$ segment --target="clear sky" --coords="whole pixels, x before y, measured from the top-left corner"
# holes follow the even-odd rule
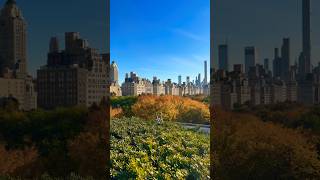
[[[155,75],[162,80],[170,78],[176,82],[180,73],[185,81],[186,75],[194,79],[199,72],[203,78],[204,71],[204,59],[209,61],[210,45],[210,0],[111,0],[111,58],[118,63],[120,80],[122,82],[126,73],[132,71],[136,72],[141,77],[146,77],[150,79]]]
[[[46,58],[49,47],[49,41],[51,36],[58,36],[60,41],[60,47],[64,48],[64,32],[73,31],[80,32],[80,34],[84,39],[88,39],[90,46],[97,48],[103,53],[107,51],[107,46],[106,5],[106,0],[16,0],[17,4],[21,10],[28,25],[28,67],[29,71],[32,75],[36,75],[36,70],[42,65],[46,65],[47,58]],[[6,0],[0,0],[1,9],[5,3]]]
[[[268,58],[272,59],[274,56],[273,52],[275,47],[281,47],[283,37],[289,37],[291,40],[291,64],[294,63],[302,49],[301,41],[302,41],[302,14],[301,4],[302,0],[266,0],[262,1],[252,0],[213,0],[214,4],[214,17],[213,21],[214,25],[214,37],[215,43],[214,56],[217,63],[217,44],[226,42],[225,41],[227,37],[228,39],[230,58],[230,68],[233,63],[244,63],[244,47],[253,45],[257,47],[258,51],[258,57],[261,64],[264,58]],[[311,0],[312,17],[312,61],[315,66],[320,59],[320,0]]]

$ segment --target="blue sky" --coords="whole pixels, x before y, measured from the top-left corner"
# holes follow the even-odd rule
[[[111,0],[111,46],[111,59],[118,63],[120,80],[122,82],[126,73],[132,71],[136,72],[141,77],[146,77],[150,79],[155,75],[162,80],[170,78],[177,82],[178,75],[182,75],[184,81],[186,76],[190,76],[193,80],[198,73],[204,74],[203,61],[209,60],[210,44],[210,11],[209,0]]]
[[[89,41],[90,46],[99,49],[101,53],[107,52],[107,33],[106,18],[107,20],[106,11],[106,0],[16,0],[18,6],[22,11],[24,17],[27,22],[28,56],[28,67],[29,71],[32,75],[36,75],[36,71],[41,66],[46,64],[49,45],[50,36],[58,36],[60,41],[60,47],[64,49],[64,32],[73,31],[80,32],[81,36]],[[0,0],[1,9],[6,0]]]
[[[217,64],[217,56],[218,52],[217,48],[218,44],[225,42],[226,38],[228,38],[230,58],[230,68],[233,63],[244,63],[244,47],[247,46],[255,45],[258,51],[258,59],[261,64],[264,58],[274,59],[274,48],[276,47],[280,48],[282,43],[282,37],[289,37],[291,40],[291,64],[294,63],[302,49],[301,41],[302,39],[302,11],[301,4],[302,0],[266,0],[262,1],[252,0],[213,0],[214,9],[213,10],[214,16],[213,20],[214,26],[214,37],[215,43],[214,51],[215,67]],[[312,28],[312,61],[315,66],[320,59],[320,0],[311,0],[312,12],[311,18]]]

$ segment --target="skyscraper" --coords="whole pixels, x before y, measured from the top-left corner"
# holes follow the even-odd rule
[[[178,77],[178,85],[181,85],[182,83],[182,76],[180,74]]]
[[[223,70],[228,71],[228,65],[229,67],[228,60],[228,45],[224,44],[223,45],[219,45],[219,69]]]
[[[311,72],[311,38],[310,12],[310,0],[302,0],[302,39],[303,45],[302,43],[303,49],[303,50],[301,54],[300,53],[299,64],[299,73],[301,77],[304,77],[306,74]]]
[[[26,23],[23,16],[21,11],[16,4],[15,0],[7,0],[4,7],[1,11],[0,18],[0,74],[2,74],[5,69],[9,69],[15,71],[17,76],[25,76],[27,73],[27,68],[26,41],[27,43],[26,36]]]
[[[114,62],[116,61],[112,61],[110,71],[110,77],[111,83],[115,83],[118,84],[119,80],[118,73],[119,75],[118,71],[118,67],[116,63]]]
[[[275,48],[274,53],[273,68],[273,76],[277,78],[281,76],[281,57],[279,55],[279,49],[277,48]]]
[[[256,63],[256,51],[255,47],[251,46],[253,47],[246,47],[245,50],[245,73],[248,73],[250,68],[250,67],[254,67]]]
[[[207,77],[207,61],[204,61],[204,85],[207,85],[208,80]]]
[[[32,110],[37,108],[37,95],[32,77],[28,75],[27,71],[26,38],[26,23],[19,8],[14,0],[7,0],[4,6],[0,11],[0,98],[5,98],[9,97],[17,100],[19,104],[19,109],[26,110]]]
[[[264,69],[267,71],[269,71],[269,60],[270,59],[266,58],[264,60]]]
[[[50,40],[49,51],[50,53],[59,52],[59,45],[58,38],[56,37],[52,37]]]
[[[287,80],[289,75],[290,61],[290,39],[288,38],[284,38],[281,50],[281,60],[280,65],[281,67],[280,76],[282,80]]]

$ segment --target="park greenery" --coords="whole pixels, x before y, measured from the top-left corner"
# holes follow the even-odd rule
[[[111,125],[111,157],[112,165],[111,176],[115,179],[200,179],[209,179],[210,156],[209,149],[209,135],[204,134],[191,130],[187,130],[176,124],[171,122],[164,122],[160,124],[154,121],[147,121],[136,118],[124,118],[120,119],[113,119]]]
[[[215,106],[217,119],[214,119],[213,133],[211,135],[211,141],[214,148],[213,155],[214,179],[240,179],[320,179],[320,145],[319,136],[320,108],[317,106],[304,106],[299,104],[289,103],[284,103],[265,106],[253,106],[247,105],[238,107],[233,111],[227,111]],[[165,121],[172,122],[181,121],[199,123],[209,123],[209,118],[205,115],[208,110],[208,106],[202,97],[174,97],[162,96],[158,97],[150,96],[141,96],[136,98],[135,103],[131,105],[130,114],[125,113],[118,108],[114,110],[114,117],[121,117],[126,116],[128,117],[135,116],[148,121],[154,120],[156,115],[161,114]],[[198,113],[185,113],[191,110]],[[178,118],[182,116],[186,118]]]
[[[319,133],[317,125],[320,121],[320,116],[317,106],[310,107],[291,103],[284,103],[282,104],[276,104],[265,106],[245,107],[241,107],[233,112],[225,111],[216,106],[217,117],[214,123],[214,134],[211,134],[214,150],[214,167],[216,179],[236,179],[241,176],[244,179],[320,179],[320,148]]]
[[[89,109],[83,107],[61,108],[50,111],[39,110],[30,112],[16,111],[11,104],[0,111],[0,173],[5,180],[8,177],[19,177],[22,179],[32,179],[36,178],[45,179],[51,179],[48,177],[73,177],[70,179],[77,179],[77,177],[86,177],[96,179],[103,179],[106,175],[107,159],[106,155],[105,122],[106,112],[100,107],[93,107]]]
[[[212,144],[214,179],[279,179],[320,179],[320,105],[308,106],[292,103],[282,103],[264,106],[237,106],[234,111],[227,111],[215,106],[216,117],[212,123],[214,125],[210,136]],[[210,123],[209,108],[208,104],[199,97],[140,96],[138,97],[112,97],[111,102],[111,133],[110,137],[111,147],[111,174],[113,179],[175,179],[206,179],[209,172],[209,136],[193,130],[186,130],[175,122]],[[40,110],[29,112],[18,111],[15,102],[1,104],[0,111],[0,173],[5,180],[13,177],[48,179],[60,178],[77,179],[106,179],[107,156],[105,129],[109,128],[106,123],[108,109],[103,104],[89,108],[81,107],[59,108],[50,111]],[[161,116],[165,122],[159,123],[155,122],[156,116]]]

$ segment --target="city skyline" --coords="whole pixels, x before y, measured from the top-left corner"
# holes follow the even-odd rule
[[[203,66],[202,72],[200,72],[195,76],[191,76],[187,74],[184,76],[178,73],[177,73],[178,75],[173,77],[167,76],[169,78],[163,79],[159,78],[159,73],[157,74],[151,75],[150,77],[146,77],[140,76],[138,71],[130,70],[132,71],[124,72],[123,77],[120,76],[123,75],[119,73],[121,68],[122,67],[119,67],[116,61],[112,61],[111,64],[115,63],[117,66],[119,72],[118,73],[118,79],[119,79],[118,83],[121,85],[125,80],[125,78],[126,74],[130,74],[132,72],[137,74],[138,76],[138,77],[146,79],[151,80],[155,77],[156,77],[163,81],[163,82],[168,80],[169,79],[175,83],[177,83],[178,84],[180,76],[182,78],[181,80],[182,84],[183,82],[187,82],[186,78],[189,77],[191,82],[194,81],[196,81],[200,78],[201,83],[204,83],[206,80],[206,84],[210,80],[206,79],[205,74],[207,74],[207,78],[209,77],[208,71],[210,67],[208,66],[209,61],[204,61],[202,64],[202,68]],[[203,68],[207,66],[207,69]],[[205,73],[206,72],[208,73]]]
[[[214,9],[213,8],[214,17],[213,22],[215,27],[213,35],[215,44],[214,53],[214,67],[218,68],[218,45],[228,42],[229,56],[229,69],[231,69],[233,64],[244,63],[244,48],[248,46],[254,46],[257,50],[257,63],[264,64],[264,59],[267,58],[272,61],[274,54],[274,48],[281,48],[283,38],[290,38],[290,65],[292,65],[296,62],[299,62],[299,56],[303,49],[302,44],[302,0],[292,1],[286,0],[279,2],[274,0],[265,2],[253,2],[249,0],[245,0],[240,2],[233,2],[231,7],[230,4],[231,0],[221,1],[216,0],[213,5]],[[316,10],[320,3],[320,2],[311,0],[311,23],[312,65],[317,66],[320,56],[316,49],[320,48],[319,34],[320,27],[316,22],[320,17],[320,13]],[[235,16],[241,12],[241,16]],[[271,70],[273,64],[269,64]],[[270,8],[272,8],[272,13],[269,12]],[[226,7],[230,10],[225,11]],[[252,16],[253,12],[256,16]],[[234,29],[238,29],[238,31],[234,31]],[[286,13],[283,12],[285,8]]]
[[[311,60],[318,62],[312,58],[312,51],[313,46],[312,41],[311,31],[313,24],[310,20],[312,15],[311,10],[311,0],[300,0],[300,7],[302,13],[300,19],[301,21],[300,26],[301,48],[299,52],[299,60],[291,62],[291,40],[289,36],[284,36],[282,40],[281,48],[274,47],[274,59],[272,59],[272,73],[270,70],[268,56],[263,63],[258,61],[258,54],[255,43],[244,48],[244,61],[234,65],[232,71],[226,70],[222,68],[212,71],[212,84],[211,89],[212,103],[216,105],[220,105],[226,108],[232,109],[244,105],[249,105],[272,104],[282,102],[296,102],[304,104],[319,104],[320,100],[319,91],[320,93],[320,62],[316,65],[312,66]],[[223,51],[219,45],[219,66],[228,63],[228,51]],[[225,46],[228,48],[228,44]]]
[[[58,36],[61,43],[64,40],[64,32],[80,32],[84,38],[90,40],[90,46],[94,47],[100,50],[101,53],[107,53],[109,48],[107,42],[107,34],[106,29],[108,32],[107,24],[106,7],[107,3],[105,0],[91,1],[86,0],[68,1],[59,0],[53,1],[38,1],[32,0],[26,1],[16,0],[16,2],[23,13],[24,18],[27,23],[27,54],[28,72],[34,77],[36,77],[36,70],[46,63],[49,49],[47,44],[52,36]],[[1,0],[0,4],[1,8],[5,4],[6,0]],[[61,48],[64,48],[63,43],[61,44]],[[59,13],[57,13],[57,9],[59,9]],[[82,13],[85,11],[90,13]]]
[[[133,71],[137,72],[142,77],[147,77],[151,79],[155,75],[161,79],[172,79],[176,82],[179,75],[195,78],[199,73],[203,73],[203,60],[209,61],[210,57],[210,38],[209,34],[210,16],[209,0],[205,1],[197,1],[193,0],[187,3],[182,0],[178,0],[173,2],[168,0],[155,2],[143,1],[134,2],[129,0],[125,1],[111,1],[111,60],[116,61],[119,67],[119,72],[120,82],[124,81],[125,73]]]

